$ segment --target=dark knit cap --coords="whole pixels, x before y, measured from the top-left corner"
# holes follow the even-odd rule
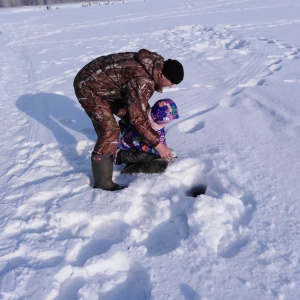
[[[178,84],[183,80],[184,76],[184,70],[182,65],[179,61],[170,59],[169,59],[165,61],[164,62],[163,68],[162,70],[162,74],[174,84]]]

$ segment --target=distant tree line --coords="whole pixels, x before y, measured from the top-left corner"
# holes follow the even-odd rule
[[[69,3],[88,2],[94,2],[94,1],[74,0],[0,0],[0,8],[4,7],[8,8],[9,7],[26,6],[43,5],[62,4]],[[96,1],[97,2],[100,0]]]

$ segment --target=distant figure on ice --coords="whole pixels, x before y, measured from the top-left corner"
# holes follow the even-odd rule
[[[133,172],[157,173],[163,171],[169,162],[164,160],[156,161],[152,160],[160,157],[156,149],[146,144],[145,143],[142,137],[134,127],[130,124],[122,124],[121,120],[119,123],[121,129],[120,146],[117,150],[114,156],[114,162],[117,166],[125,162],[127,164],[122,173]],[[147,116],[152,128],[159,133],[160,143],[166,145],[165,126],[173,120],[179,118],[177,106],[173,100],[169,99],[163,99],[157,101],[152,107],[148,106],[147,111]],[[173,152],[173,157],[177,156]]]
[[[113,165],[112,157],[116,150],[120,131],[119,127],[115,119],[114,115],[118,116],[124,123],[130,123],[141,136],[146,145],[150,147],[155,148],[161,158],[173,158],[173,153],[167,146],[160,141],[160,137],[158,132],[152,128],[147,116],[148,101],[155,91],[162,92],[164,87],[171,87],[175,84],[179,84],[184,79],[184,70],[182,65],[179,61],[170,59],[166,60],[159,54],[145,49],[142,49],[137,52],[131,52],[112,54],[96,58],[81,69],[76,76],[74,80],[74,85],[75,93],[80,103],[88,115],[91,119],[98,138],[91,157],[94,180],[94,188],[100,188],[106,190],[115,190],[121,187],[112,181]]]

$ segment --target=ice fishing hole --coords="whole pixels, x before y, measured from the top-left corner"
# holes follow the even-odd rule
[[[200,195],[205,194],[207,187],[207,186],[203,184],[199,184],[199,185],[194,186],[189,190],[186,192],[187,197],[188,196],[190,196],[195,198],[196,197]]]

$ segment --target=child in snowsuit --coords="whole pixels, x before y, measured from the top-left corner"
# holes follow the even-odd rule
[[[114,164],[131,163],[146,163],[151,161],[155,158],[159,158],[159,155],[155,148],[150,146],[145,143],[142,137],[133,126],[129,124],[124,124],[120,139],[120,148],[116,152],[114,159]],[[158,101],[150,108],[148,105],[147,112],[147,116],[152,128],[159,134],[159,139],[162,144],[166,145],[165,126],[173,120],[179,118],[178,111],[177,107],[174,101],[170,99],[163,99]]]

